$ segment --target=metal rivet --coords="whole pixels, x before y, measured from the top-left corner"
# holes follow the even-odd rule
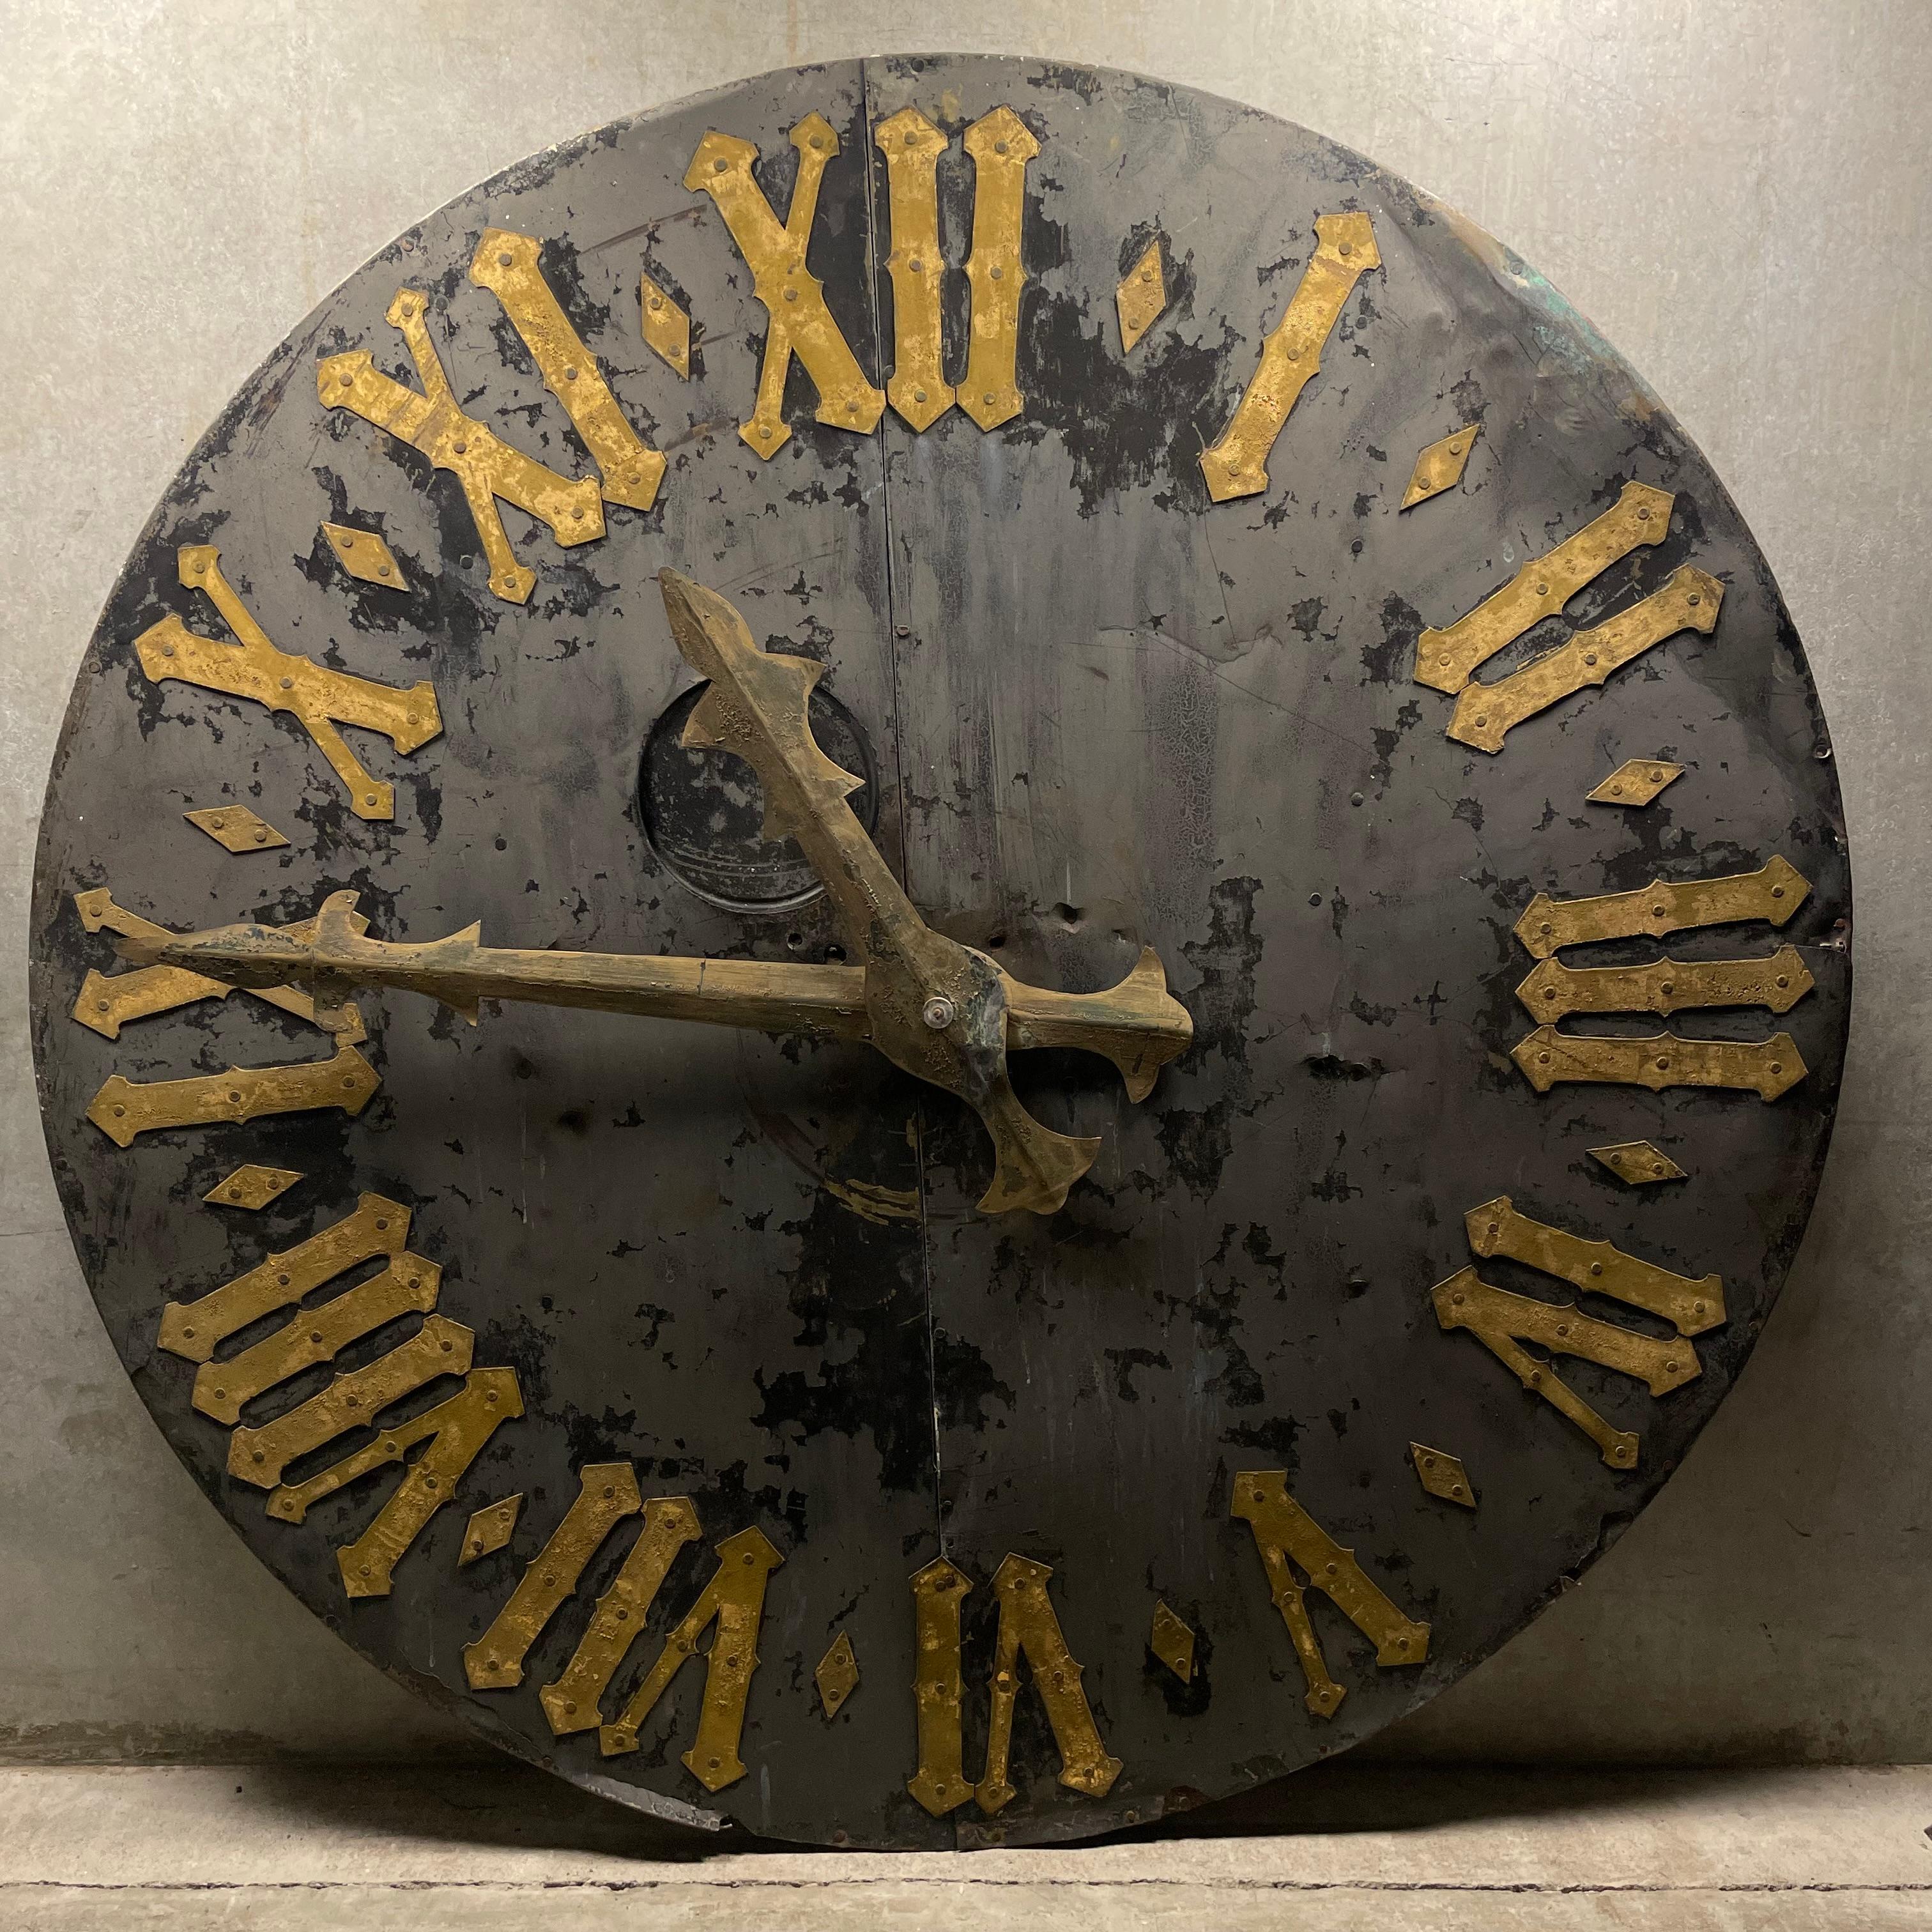
[[[1003,140],[996,141],[994,146],[994,153],[1004,155],[1008,152],[1008,142]]]
[[[500,266],[507,267],[512,266],[513,262],[513,254],[508,250],[500,251],[497,259]]]
[[[584,520],[584,512],[581,505],[572,508],[572,516],[573,521],[580,521]]]
[[[797,298],[797,290],[794,288],[788,287],[784,291],[784,299],[788,302],[795,302]]]
[[[1003,280],[1004,271],[1001,267],[996,266],[991,270],[991,277],[993,280]]]
[[[720,173],[728,171],[728,164],[725,159],[721,158],[714,160],[714,172]],[[574,1709],[574,1705],[569,1708]]]
[[[1688,604],[1694,608],[1701,603],[1701,593],[1692,592],[1688,596]]]
[[[578,372],[575,366],[566,366],[564,374],[566,381],[575,381],[578,378]]]
[[[266,843],[268,835],[266,830],[258,830],[253,835],[254,842],[260,844]]]
[[[1648,506],[1639,507],[1637,515],[1640,520],[1648,520],[1651,514],[1650,508]]]
[[[915,389],[914,396],[914,401],[922,404],[927,400],[927,392],[923,388]]]
[[[1669,1059],[1667,1056],[1659,1058],[1655,1063],[1658,1070],[1668,1070],[1670,1064]]]
[[[1592,652],[1586,654],[1585,662],[1587,667],[1594,667],[1598,661],[1597,653]]]
[[[453,445],[453,453],[460,456],[467,453],[467,441],[458,440]]]
[[[649,308],[654,311],[661,310],[662,304],[662,298],[654,296],[649,298]]]
[[[1782,898],[1784,895],[1784,890],[1780,885],[1772,887],[1772,896],[1774,899]]]
[[[1346,258],[1352,255],[1353,251],[1352,243],[1344,242],[1339,244],[1338,252],[1340,256]]]
[[[280,681],[280,688],[286,690],[293,688],[293,681],[292,677],[284,676]]]
[[[922,1009],[922,1018],[928,1028],[934,1030],[943,1030],[952,1024],[956,1016],[956,1011],[952,1001],[942,995],[935,995],[926,1000]]]

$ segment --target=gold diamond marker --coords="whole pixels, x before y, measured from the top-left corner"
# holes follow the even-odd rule
[[[1458,1458],[1446,1452],[1412,1442],[1411,1454],[1421,1485],[1429,1494],[1472,1510],[1476,1508],[1476,1499],[1463,1465]]]
[[[1196,1635],[1192,1629],[1162,1600],[1157,1599],[1153,1616],[1150,1646],[1156,1658],[1184,1683],[1190,1682],[1193,1672]]]
[[[324,522],[320,528],[338,560],[351,577],[380,586],[405,591],[408,587],[395,558],[382,538],[374,532]]]
[[[646,272],[640,275],[640,295],[642,334],[646,343],[681,379],[689,380],[689,320],[686,310]]]
[[[1116,302],[1124,352],[1130,352],[1168,304],[1160,243],[1157,237],[1117,286]]]
[[[287,847],[292,842],[250,809],[244,806],[201,808],[184,813],[184,818],[214,839],[230,853],[237,854]]]
[[[458,1561],[460,1568],[505,1547],[513,1535],[524,1500],[523,1492],[518,1492],[476,1510],[468,1521]]]
[[[1627,1184],[1640,1186],[1688,1178],[1687,1172],[1646,1140],[1614,1144],[1590,1150],[1592,1156]]]
[[[1481,428],[1480,422],[1468,424],[1424,448],[1418,456],[1401,508],[1405,511],[1450,488],[1461,480],[1471,451]]]
[[[828,1721],[835,1717],[857,1686],[860,1673],[856,1655],[848,1636],[842,1630],[818,1663],[814,1674],[820,1692],[824,1716]]]
[[[1629,807],[1642,807],[1650,803],[1685,771],[1684,766],[1661,760],[1634,759],[1626,762],[1586,795],[1588,802]]]
[[[219,1182],[202,1198],[208,1204],[236,1208],[252,1211],[262,1209],[304,1177],[299,1172],[280,1169],[251,1163],[238,1168]]]

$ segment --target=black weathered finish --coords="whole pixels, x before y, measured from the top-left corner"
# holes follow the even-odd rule
[[[667,1814],[818,1841],[915,1846],[1071,1837],[1211,1798],[1341,1748],[1386,1724],[1493,1648],[1629,1520],[1684,1451],[1748,1353],[1802,1233],[1828,1135],[1849,1006],[1850,880],[1829,746],[1803,656],[1767,568],[1721,485],[1634,374],[1504,250],[1400,181],[1322,139],[1218,99],[1120,75],[978,58],[856,64],[748,82],[538,156],[451,204],[374,261],[303,323],[246,386],[170,488],[109,602],[70,708],[50,785],[35,886],[35,1049],[52,1160],[88,1277],[116,1347],[176,1453],[241,1534],[314,1610],[401,1680],[576,1781]],[[986,1184],[984,1136],[946,1096],[921,1090],[870,1052],[529,1008],[490,1012],[473,1032],[424,1001],[364,998],[384,1085],[360,1120],[338,1114],[146,1136],[124,1153],[82,1118],[110,1072],[130,1078],[319,1057],[315,1031],[238,996],[132,1026],[110,1045],[68,1013],[89,965],[110,967],[73,912],[77,889],[179,928],[308,912],[350,886],[384,939],[433,938],[476,917],[500,944],[819,959],[838,939],[820,903],[735,911],[700,896],[646,836],[640,758],[655,722],[687,685],[651,579],[668,563],[736,599],[770,646],[830,665],[876,786],[877,836],[916,903],[1024,977],[1080,989],[1111,982],[1151,943],[1198,1028],[1144,1106],[1074,1054],[1022,1056],[1022,1092],[1049,1124],[1106,1136],[1094,1172],[1052,1220],[986,1220],[970,1204]],[[394,1478],[359,1484],[302,1529],[225,1477],[226,1432],[188,1408],[191,1367],[154,1347],[161,1304],[197,1294],[346,1212],[365,1189],[410,1203],[412,1244],[446,1270],[441,1308],[477,1330],[478,1364],[508,1364],[526,1418],[502,1432],[398,1570],[390,1598],[343,1599],[332,1546],[356,1534]],[[760,464],[736,435],[765,332],[748,277],[710,203],[680,184],[707,128],[754,140],[781,212],[794,166],[790,126],[814,108],[844,151],[829,169],[811,246],[835,314],[869,374],[890,356],[884,179],[870,130],[914,104],[952,134],[1004,102],[1038,134],[1024,243],[1024,417],[990,435],[958,411],[922,436],[820,429],[795,368],[787,401],[794,440]],[[1783,1024],[1810,1076],[1782,1101],[1562,1088],[1539,1097],[1506,1058],[1527,1024],[1512,923],[1538,890],[1561,896],[1751,868],[1782,852],[1814,888],[1793,939],[1819,981],[1789,1018],[1682,1017],[1677,1029],[1760,1038]],[[693,1498],[706,1534],[674,1568],[625,1694],[712,1565],[708,1545],[752,1524],[786,1563],[773,1576],[742,1750],[751,1774],[713,1801],[684,1772],[700,1679],[687,1669],[646,1734],[646,1749],[600,1761],[593,1736],[553,1741],[536,1700],[584,1627],[587,1603],[564,1612],[514,1693],[471,1696],[460,1646],[488,1621],[594,1460],[634,1460],[645,1494]],[[670,458],[658,508],[611,511],[604,542],[555,548],[538,526],[505,513],[539,583],[526,607],[490,594],[454,481],[359,422],[318,410],[314,365],[357,346],[414,384],[399,336],[382,320],[397,286],[430,291],[458,395],[508,439],[571,475],[587,464],[495,300],[466,277],[486,225],[540,236],[547,272],[632,418]],[[1701,1339],[1702,1378],[1653,1402],[1636,1384],[1567,1364],[1592,1405],[1644,1438],[1643,1468],[1617,1474],[1472,1340],[1438,1332],[1427,1291],[1467,1259],[1462,1215],[1507,1192],[1526,1210],[1684,1271],[1724,1276],[1732,1318]],[[1611,502],[1631,478],[1680,493],[1670,538],[1573,600],[1590,624],[1692,560],[1726,585],[1722,619],[1515,732],[1497,758],[1444,737],[1452,701],[1411,682],[1414,646]],[[1022,1695],[1008,1810],[933,1821],[905,1795],[914,1764],[908,1576],[943,1550],[975,1579],[968,1604],[968,1768],[982,1760],[993,1572],[1008,1550],[1054,1566],[1052,1594],[1108,1747],[1126,1768],[1108,1798],[1087,1800],[1054,1781],[1057,1760],[1036,1700]],[[346,811],[340,788],[298,728],[178,684],[151,686],[130,649],[146,626],[176,610],[220,634],[206,602],[178,586],[176,547],[218,544],[224,569],[281,648],[399,683],[434,680],[446,734],[411,760],[362,741],[398,787],[393,825]],[[1246,1528],[1228,1514],[1233,1472],[1285,1468],[1293,1492],[1409,1614],[1433,1625],[1420,1671],[1386,1670],[1324,1598],[1309,1598],[1348,1696],[1332,1723],[1304,1710],[1301,1681]],[[1219,434],[1312,244],[1315,216],[1346,207],[1374,218],[1383,269],[1364,278],[1270,464],[1262,496],[1208,503],[1198,457]],[[940,169],[951,363],[963,364],[972,166],[956,142]],[[1130,358],[1113,321],[1113,286],[1153,232],[1165,237],[1172,302]],[[407,598],[345,580],[316,532],[324,517],[382,529],[412,584]],[[693,381],[679,383],[637,332],[636,278],[646,266],[696,324]],[[1460,489],[1397,515],[1416,451],[1468,418],[1484,430]],[[243,800],[291,836],[292,846],[233,859],[184,824],[184,808]],[[307,1180],[258,1216],[220,1212],[200,1197],[244,1160],[301,1169]],[[1583,794],[1632,755],[1690,767],[1654,806],[1606,811]],[[1624,1188],[1586,1150],[1648,1136],[1690,1170],[1688,1183]],[[1406,1456],[1412,1438],[1468,1462],[1482,1498],[1474,1515],[1420,1492]],[[454,1567],[469,1510],[520,1489],[530,1500],[510,1548]],[[1157,1594],[1202,1632],[1195,1684],[1184,1689],[1145,1646]],[[821,1716],[812,1666],[842,1628],[862,1671],[835,1722]],[[1768,929],[1686,934],[1669,950],[1708,958],[1769,949]],[[826,1183],[902,1190],[923,1219],[866,1218]],[[1490,1277],[1527,1293],[1553,1285],[1506,1262]],[[601,1588],[629,1540],[614,1540],[590,1580]]]

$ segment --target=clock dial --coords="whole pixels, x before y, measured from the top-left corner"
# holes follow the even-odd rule
[[[1181,1810],[1333,1754],[1454,1680],[1596,1556],[1672,1468],[1741,1366],[1800,1238],[1828,1136],[1849,1010],[1850,875],[1828,738],[1797,638],[1736,507],[1642,382],[1508,251],[1417,190],[1312,134],[1190,91],[1088,70],[947,57],[774,75],[604,130],[508,170],[400,236],[291,334],[200,445],[134,548],[80,674],[50,788],[36,877],[34,1023],[49,1145],[84,1268],[115,1345],[172,1447],[254,1550],[347,1641],[511,1750],[661,1816],[822,1843],[923,1846],[1073,1838]]]

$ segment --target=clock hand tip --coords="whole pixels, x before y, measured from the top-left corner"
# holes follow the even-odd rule
[[[280,986],[313,962],[314,947],[280,929],[251,922],[184,933],[160,932],[122,937],[116,941],[118,955],[133,964],[170,966],[187,970],[224,984],[256,988]]]

